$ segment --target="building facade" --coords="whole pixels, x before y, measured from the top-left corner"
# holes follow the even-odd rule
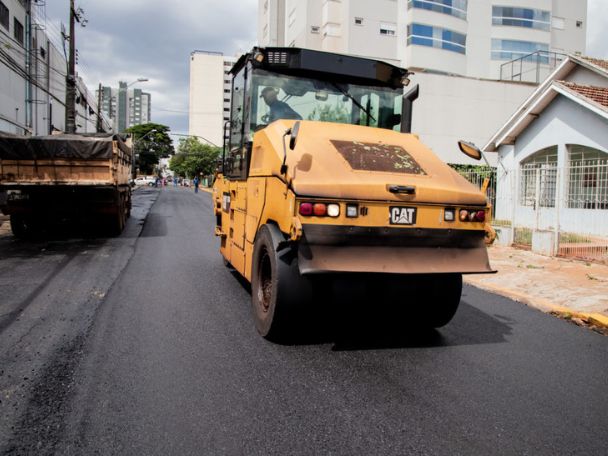
[[[200,138],[208,143],[222,147],[224,139],[224,127],[226,122],[230,120],[231,86],[231,77],[228,73],[236,61],[236,57],[226,56],[219,52],[199,51],[191,52],[190,69],[189,108],[189,134]]]
[[[379,0],[372,2],[365,0],[259,0],[258,25],[258,41],[261,46],[294,46],[380,59],[410,68],[478,78],[500,79],[508,77],[513,73],[520,77],[520,71],[511,71],[505,63],[535,53],[539,54],[524,67],[524,73],[535,71],[537,66],[549,67],[554,54],[580,54],[586,52],[587,0],[549,0]]]
[[[66,60],[47,32],[46,16],[44,2],[34,2],[26,0],[0,0],[0,131],[25,135],[44,135],[65,128],[66,68]],[[82,79],[77,76],[76,120],[77,132],[96,132],[99,112],[96,98],[87,89]],[[102,117],[100,122],[109,130],[108,121]]]
[[[118,89],[107,86],[101,87],[101,96],[98,89],[97,95],[101,101],[102,111],[112,121],[115,132],[123,132],[127,129],[135,125],[144,124],[151,121],[151,95],[138,88],[131,89],[126,82],[120,81]]]

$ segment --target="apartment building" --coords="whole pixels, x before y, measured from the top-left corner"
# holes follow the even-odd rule
[[[135,125],[144,124],[151,121],[151,95],[138,88],[129,88],[133,83],[128,84],[120,80],[118,88],[114,88],[107,86],[101,88],[101,97],[98,90],[97,95],[101,100],[102,112],[111,119],[115,132],[123,132],[127,129]]]
[[[408,68],[416,73],[411,82],[420,85],[420,97],[414,106],[413,129],[443,160],[453,163],[473,163],[458,151],[456,143],[461,138],[482,145],[503,122],[568,53],[579,54],[586,52],[587,1],[557,0],[374,0],[259,0],[258,22],[258,39],[260,46],[296,46],[378,59]]]
[[[200,137],[204,141],[219,146],[223,146],[224,130],[225,122],[230,121],[231,85],[231,77],[228,73],[238,58],[224,55],[220,52],[214,52],[198,50],[191,53],[190,66],[189,111],[189,134]]]
[[[376,0],[372,2],[368,0],[259,0],[258,41],[261,46],[293,46],[377,58],[408,67],[464,76],[494,79],[501,79],[501,66],[506,62],[540,51],[539,62],[549,64],[550,52],[580,54],[585,52],[587,0]]]
[[[394,64],[400,64],[398,41],[397,4],[397,0],[376,0],[372,2],[364,0],[339,1],[317,0],[260,0],[258,12],[258,41],[261,46],[292,46],[382,59]]]
[[[28,0],[0,0],[0,131],[25,135],[44,135],[56,130],[65,130],[66,61],[57,42],[57,31],[46,22],[45,3]],[[76,121],[78,132],[95,132],[98,120],[97,100],[87,89],[82,79],[77,76]],[[102,124],[109,129],[107,119],[102,119]]]
[[[536,54],[515,67],[516,76],[520,69],[533,74],[522,74],[523,79],[538,83],[544,78],[533,73],[537,69],[547,74],[555,65],[555,58],[561,61],[563,54],[580,54],[585,53],[587,0],[508,0],[446,0],[442,1],[420,0],[407,0],[407,5],[400,6],[399,13],[406,28],[406,40],[400,41],[402,61],[410,67],[435,70],[447,73],[481,78],[500,79],[509,79],[512,73],[506,63],[532,54]]]

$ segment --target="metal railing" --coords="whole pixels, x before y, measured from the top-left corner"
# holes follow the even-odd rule
[[[500,68],[500,79],[510,81],[529,82],[538,84],[546,78],[567,56],[566,54],[540,50],[502,64]]]

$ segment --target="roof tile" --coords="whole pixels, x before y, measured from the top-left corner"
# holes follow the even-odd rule
[[[591,64],[603,70],[603,71],[608,73],[608,60],[599,59],[585,56],[577,56],[578,58]]]
[[[600,87],[588,85],[584,85],[578,84],[572,82],[564,81],[558,81],[560,84],[584,97],[593,101],[598,104],[602,105],[604,108],[608,108],[608,87]]]

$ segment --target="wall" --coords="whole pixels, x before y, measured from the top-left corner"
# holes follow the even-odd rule
[[[411,77],[412,82],[409,88],[418,83],[420,87],[420,95],[414,106],[412,127],[414,132],[446,162],[457,163],[481,164],[467,157],[458,150],[457,141],[462,139],[473,142],[481,148],[487,141],[502,125],[505,121],[533,91],[535,86],[527,84],[485,80],[462,77],[453,77],[429,73],[418,73]],[[496,163],[496,154],[486,154],[492,165]]]

